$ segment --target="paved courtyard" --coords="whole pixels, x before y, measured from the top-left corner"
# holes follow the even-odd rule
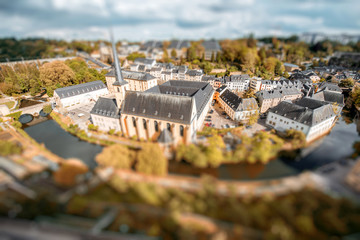
[[[87,129],[86,123],[89,121],[90,121],[90,112],[94,106],[95,104],[95,102],[91,102],[86,104],[81,104],[73,106],[67,109],[68,111],[68,115],[74,122],[76,124],[82,129]],[[83,115],[82,117],[81,115],[82,113]]]
[[[237,126],[237,123],[229,118],[230,119],[226,119],[227,115],[223,115],[223,111],[224,112],[220,107],[218,103],[214,103],[216,104],[213,106],[211,104],[209,111],[209,113],[207,114],[203,125],[205,126],[206,123],[212,124],[214,128],[219,128],[217,129],[225,128],[223,127],[227,124],[230,126]],[[213,113],[210,113],[211,110],[213,110]]]

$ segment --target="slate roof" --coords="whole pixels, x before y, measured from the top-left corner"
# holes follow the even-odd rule
[[[324,90],[337,92],[342,93],[342,91],[338,85],[326,82],[322,82],[319,87],[319,90],[322,91]]]
[[[280,115],[294,121],[310,126],[310,127],[318,124],[331,117],[336,116],[331,105],[325,102],[309,98],[304,98],[294,103],[292,103],[285,101],[280,102],[278,105],[270,109],[269,112],[276,113],[274,114]]]
[[[245,111],[254,110],[258,108],[258,106],[255,99],[253,98],[241,98],[234,93],[227,89],[220,95],[220,98],[231,108],[235,111]]]
[[[230,81],[239,81],[250,80],[250,76],[247,74],[242,74],[238,75],[231,75],[230,77]]]
[[[197,70],[195,70],[189,69],[186,73],[187,75],[192,76],[199,76],[203,75],[203,73]]]
[[[147,117],[189,124],[192,120],[190,115],[191,115],[193,103],[194,100],[197,112],[197,117],[199,117],[206,105],[206,104],[212,97],[214,91],[209,83],[200,82],[173,80],[171,80],[161,85],[151,88],[144,92],[127,92],[125,99],[123,110],[123,113],[134,115]]]
[[[168,49],[179,49],[179,50],[183,48],[189,48],[190,46],[190,42],[186,40],[172,40],[169,46],[168,45]]]
[[[163,43],[160,41],[148,41],[144,43],[142,47],[143,48],[161,48],[163,47]]]
[[[206,41],[202,42],[202,46],[204,47],[206,51],[221,51],[221,48],[218,42],[219,41],[213,40],[204,40]]]
[[[193,98],[189,97],[182,96],[178,96],[167,94],[160,94],[148,92],[140,92],[126,91],[125,99],[122,110],[122,114],[126,114],[146,117],[155,119],[164,120],[187,124],[191,124],[191,120],[192,104]]]
[[[130,79],[142,81],[147,81],[152,80],[157,78],[148,73],[144,72],[127,71],[123,71],[122,74],[124,79]],[[117,85],[117,82],[116,82],[112,85]]]
[[[284,66],[297,68],[300,66],[294,64],[288,63],[283,63]]]
[[[321,91],[316,93],[311,97],[314,99],[331,103],[336,103],[340,105],[340,106],[344,106],[344,95],[340,93],[333,92],[325,90],[323,91]]]
[[[56,89],[55,91],[58,96],[62,99],[79,95],[84,94],[102,89],[106,89],[106,86],[102,81],[98,80],[99,81],[94,81],[86,83],[70,86]]]
[[[120,117],[120,109],[117,107],[116,100],[115,98],[106,98],[100,97],[90,112],[90,114],[91,114],[108,117],[119,119]]]
[[[155,61],[154,59],[142,58],[136,58],[134,61],[135,64],[152,65]]]

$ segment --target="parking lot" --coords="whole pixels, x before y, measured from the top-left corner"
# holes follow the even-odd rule
[[[204,127],[207,124],[211,124],[212,127],[220,129],[226,127],[226,126],[231,127],[235,127],[239,125],[234,121],[229,118],[226,114],[225,115],[223,114],[224,112],[220,107],[218,103],[215,103],[213,107],[211,104],[209,112],[206,116],[204,123]]]
[[[94,106],[96,102],[92,102],[87,104],[77,105],[73,106],[67,109],[68,111],[68,115],[74,122],[76,124],[81,128],[83,129],[87,129],[86,123],[89,121],[90,121],[90,112]]]

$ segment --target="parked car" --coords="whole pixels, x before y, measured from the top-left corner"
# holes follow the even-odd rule
[[[209,114],[210,113],[211,115],[214,111],[215,110],[210,110]]]
[[[222,112],[222,115],[226,115],[226,112]]]
[[[230,128],[230,125],[228,124],[224,125],[227,127],[225,128]]]
[[[80,114],[79,112],[78,117],[82,117],[86,114],[81,113]]]
[[[224,118],[228,119],[231,117],[227,116]]]

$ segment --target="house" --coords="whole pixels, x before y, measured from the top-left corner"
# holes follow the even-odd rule
[[[260,91],[255,94],[259,102],[260,108],[260,113],[264,113],[265,112],[270,108],[277,106],[281,101],[287,101],[285,100],[292,101],[296,100],[300,98],[301,98],[303,94],[296,88],[294,87],[288,87],[290,88],[286,88],[276,89],[268,91],[264,90]]]
[[[249,89],[250,83],[250,76],[247,74],[241,74],[239,75],[232,75],[229,77],[225,77],[225,84],[229,90],[233,91],[242,92],[246,91]]]
[[[224,85],[222,86],[221,86],[215,90],[214,96],[214,100],[217,102],[219,102],[220,95],[228,88],[226,87],[228,86]]]
[[[340,114],[344,106],[344,96],[342,93],[333,91],[323,90],[321,91],[319,91],[312,95],[311,98],[322,101],[326,102],[332,105],[335,112],[338,116]]]
[[[143,58],[137,58],[134,60],[134,64],[140,65],[144,65],[145,67],[146,68],[142,71],[145,71],[145,69],[151,69],[156,64],[156,60],[155,59]]]
[[[306,97],[294,103],[286,101],[282,101],[276,106],[270,109],[267,116],[266,120],[266,124],[271,127],[279,131],[285,131],[289,129],[295,129],[301,131],[305,134],[307,141],[311,141],[329,132],[333,125],[335,121],[336,115],[331,105],[331,104],[321,101]]]
[[[201,81],[206,82],[208,82],[211,86],[215,87],[214,86],[215,81],[219,80],[218,78],[213,75],[203,75],[201,79]]]
[[[224,90],[226,91],[223,91],[219,98],[219,103],[220,105],[232,120],[245,122],[249,119],[251,115],[256,114],[258,111],[258,106],[256,100],[253,98],[241,98],[234,93],[232,92],[228,89]]]
[[[285,71],[290,72],[294,71],[295,70],[301,70],[298,65],[293,64],[289,63],[283,63],[284,67],[285,67]]]
[[[221,48],[217,40],[206,40],[202,42],[202,46],[203,46],[205,50],[204,55],[204,59],[209,61],[211,60],[215,60],[217,57],[221,52]]]
[[[122,71],[122,78],[126,81],[128,82],[128,90],[135,91],[145,91],[150,88],[156,85],[157,85],[157,78],[153,76],[148,73],[143,72],[127,71]],[[114,83],[116,82],[116,78],[114,69],[107,73],[106,76],[107,85],[109,88],[110,93],[114,93],[115,91],[114,87],[115,87]]]
[[[176,80],[177,81],[169,81],[161,85],[156,86],[144,92],[136,92],[130,91],[126,92],[125,100],[121,112],[121,118],[122,131],[126,136],[131,137],[135,136],[141,139],[158,139],[161,132],[167,129],[171,134],[174,144],[181,143],[189,143],[196,140],[196,131],[201,128],[213,97],[214,90],[208,83]]]
[[[167,49],[168,55],[170,57],[172,57],[172,51],[175,51],[176,55],[175,58],[186,58],[187,56],[187,48],[191,47],[190,46],[190,42],[186,40],[172,40],[170,44]]]
[[[162,59],[163,57],[163,43],[160,41],[147,41],[140,47],[139,52],[145,54],[146,57],[154,59]]]
[[[110,98],[100,97],[94,106],[90,113],[92,123],[97,126],[98,126],[99,130],[104,131],[108,131],[112,129],[116,131],[116,132],[121,131],[120,120],[120,109],[117,105],[115,97]]]
[[[342,93],[342,91],[338,85],[326,82],[323,82],[319,85],[318,90],[319,91],[329,91],[338,93]]]
[[[203,74],[202,70],[189,69],[185,74],[185,80],[188,81],[201,81],[201,79],[203,75]]]
[[[250,88],[255,92],[265,90],[269,91],[272,90],[277,87],[277,83],[274,81],[268,80],[264,80],[260,78],[252,78],[250,81]]]
[[[88,103],[92,101],[96,101],[101,96],[109,94],[109,92],[106,86],[101,80],[75,85],[56,89],[54,92],[55,101],[58,106],[65,107],[69,107],[76,104],[83,104]]]

